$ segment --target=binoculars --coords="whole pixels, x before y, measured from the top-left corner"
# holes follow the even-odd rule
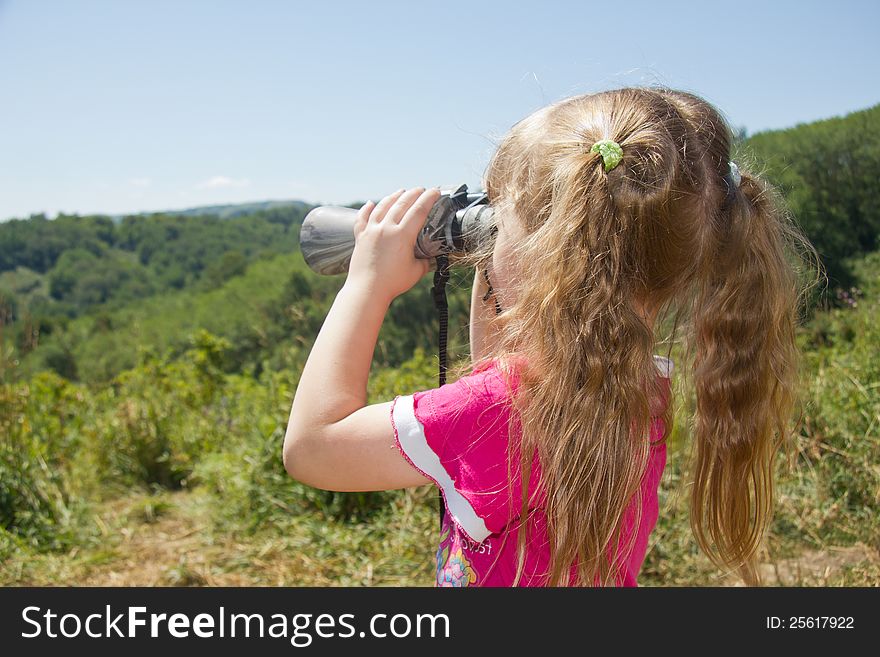
[[[429,212],[415,244],[415,257],[431,260],[431,271],[436,269],[438,256],[469,253],[484,247],[494,234],[493,210],[488,204],[488,197],[484,192],[469,193],[465,183],[456,189],[441,189],[441,195]],[[304,220],[300,234],[300,247],[307,265],[317,274],[332,275],[347,272],[355,245],[354,226],[359,210],[337,206],[319,206],[310,211]]]

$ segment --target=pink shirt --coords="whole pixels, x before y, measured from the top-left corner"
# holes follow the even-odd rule
[[[440,488],[446,507],[437,554],[436,586],[511,586],[514,580],[517,562],[516,549],[520,504],[510,493],[521,491],[521,478],[517,461],[508,477],[508,396],[501,372],[492,361],[487,366],[442,387],[396,397],[392,403],[391,416],[398,449],[411,464]],[[651,446],[651,453],[641,489],[641,516],[633,549],[625,558],[626,567],[619,585],[637,587],[636,578],[645,556],[649,535],[656,523],[658,515],[657,491],[666,460],[665,443]],[[540,465],[536,456],[529,486],[528,544],[521,586],[544,586],[549,563],[549,551],[540,477]],[[668,395],[673,362],[655,354],[658,374]],[[626,514],[622,544],[628,542],[638,510],[635,499]],[[651,426],[651,442],[659,440],[663,432],[663,421],[656,417]],[[515,376],[511,384],[515,390],[517,381]]]

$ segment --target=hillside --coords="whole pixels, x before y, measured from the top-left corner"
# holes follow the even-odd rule
[[[232,204],[200,206],[192,208],[179,210],[166,210],[162,212],[140,213],[138,215],[157,214],[168,214],[184,216],[196,216],[211,215],[223,219],[227,219],[245,215],[249,215],[269,210],[291,210],[304,216],[314,205],[299,200],[271,200],[266,201]],[[113,215],[114,219],[119,220],[123,219],[125,215]]]
[[[791,129],[756,133],[739,146],[737,157],[759,172],[780,188],[794,216],[821,256],[830,278],[832,287],[850,287],[855,281],[845,259],[880,249],[880,201],[877,193],[880,176],[880,105],[844,116],[800,125]]]
[[[436,547],[435,496],[424,489],[375,493],[331,493],[292,482],[281,464],[280,448],[298,377],[344,276],[324,277],[310,272],[299,251],[299,231],[309,205],[268,202],[121,217],[62,215],[52,221],[40,216],[0,223],[0,582],[6,585],[85,584],[172,584],[425,585],[434,577],[429,556]],[[880,424],[880,213],[877,200],[880,160],[879,106],[843,117],[752,136],[736,146],[735,160],[780,185],[792,214],[816,246],[830,275],[826,304],[817,304],[796,333],[804,358],[791,463],[777,462],[777,509],[761,570],[784,585],[880,585],[878,431]],[[715,585],[735,582],[729,573],[719,573],[696,548],[689,522],[691,388],[681,382],[660,495],[660,515],[639,580],[649,585]],[[437,321],[428,276],[393,302],[378,339],[368,386],[368,404],[437,385]],[[450,367],[468,360],[467,327],[472,271],[453,269],[449,287]]]

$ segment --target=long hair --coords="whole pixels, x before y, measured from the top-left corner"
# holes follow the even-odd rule
[[[653,417],[661,417],[667,436],[675,413],[672,401],[656,414],[654,402],[661,394],[654,357],[659,327],[673,325],[671,345],[680,327],[684,344],[676,371],[692,370],[696,401],[693,436],[695,475],[691,498],[691,524],[697,544],[718,567],[736,569],[748,585],[761,584],[755,562],[772,516],[774,456],[786,443],[800,372],[795,333],[806,289],[800,274],[818,261],[815,251],[793,222],[776,190],[742,166],[740,186],[733,185],[730,170],[732,131],[718,111],[696,95],[664,88],[628,88],[568,98],[542,108],[513,126],[497,148],[487,168],[484,185],[495,214],[518,222],[525,236],[512,248],[518,284],[509,304],[489,325],[496,338],[474,368],[494,359],[509,378],[514,361],[524,364],[512,403],[519,439],[510,452],[520,472],[517,584],[523,572],[528,514],[534,510],[525,495],[535,454],[539,458],[551,554],[547,585],[581,585],[617,584],[625,563],[615,555],[629,553],[636,531],[622,544],[626,508],[640,505],[641,485],[650,457],[649,431]],[[618,142],[623,159],[609,172],[591,146],[603,138]],[[492,243],[464,260],[477,266],[490,266]],[[655,309],[658,321],[652,326],[642,318],[641,308]]]

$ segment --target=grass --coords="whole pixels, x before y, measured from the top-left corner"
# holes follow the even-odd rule
[[[427,487],[400,494],[370,522],[347,523],[328,519],[317,513],[294,516],[285,523],[268,525],[255,532],[220,531],[212,524],[212,505],[205,491],[168,492],[157,495],[136,494],[99,504],[92,521],[101,533],[101,543],[85,549],[77,547],[62,553],[35,553],[21,552],[0,563],[0,584],[7,586],[264,586],[429,586],[433,583],[432,544],[436,523],[433,492]],[[143,514],[146,508],[162,508],[161,514],[148,518]]]
[[[100,504],[92,520],[101,533],[101,543],[89,548],[76,547],[64,553],[18,553],[0,564],[0,585],[9,586],[433,586],[433,545],[436,538],[435,494],[429,486],[400,493],[373,521],[348,523],[330,520],[317,513],[291,517],[287,523],[267,526],[255,532],[225,532],[212,526],[211,502],[205,491],[183,491],[156,495],[136,494]],[[805,549],[795,556],[783,557],[775,549],[764,555],[761,570],[767,586],[877,586],[880,581],[880,556],[876,547],[859,542],[852,546],[825,545],[819,549]],[[640,586],[736,586],[739,580],[733,575],[719,572],[693,546],[675,497],[667,494],[660,524],[652,535],[649,553],[639,578]],[[157,515],[145,514],[144,509],[162,509]]]
[[[435,492],[431,487],[386,493],[331,495],[292,483],[280,463],[280,446],[295,383],[282,373],[254,377],[224,374],[215,364],[222,361],[224,342],[203,334],[183,358],[167,363],[151,360],[115,379],[110,387],[96,391],[51,375],[40,375],[23,384],[0,387],[0,585],[84,585],[213,586],[217,585],[368,586],[432,585],[437,534]],[[806,360],[802,391],[802,420],[795,437],[792,469],[778,462],[775,517],[760,562],[767,586],[879,586],[880,582],[880,290],[880,252],[867,258],[857,267],[865,284],[856,304],[818,314],[798,335]],[[689,529],[687,404],[681,404],[660,492],[660,514],[639,579],[642,586],[710,586],[738,584],[732,573],[719,572],[697,548]],[[371,378],[370,403],[390,399],[398,391],[434,387],[437,363],[419,350],[409,362]]]

